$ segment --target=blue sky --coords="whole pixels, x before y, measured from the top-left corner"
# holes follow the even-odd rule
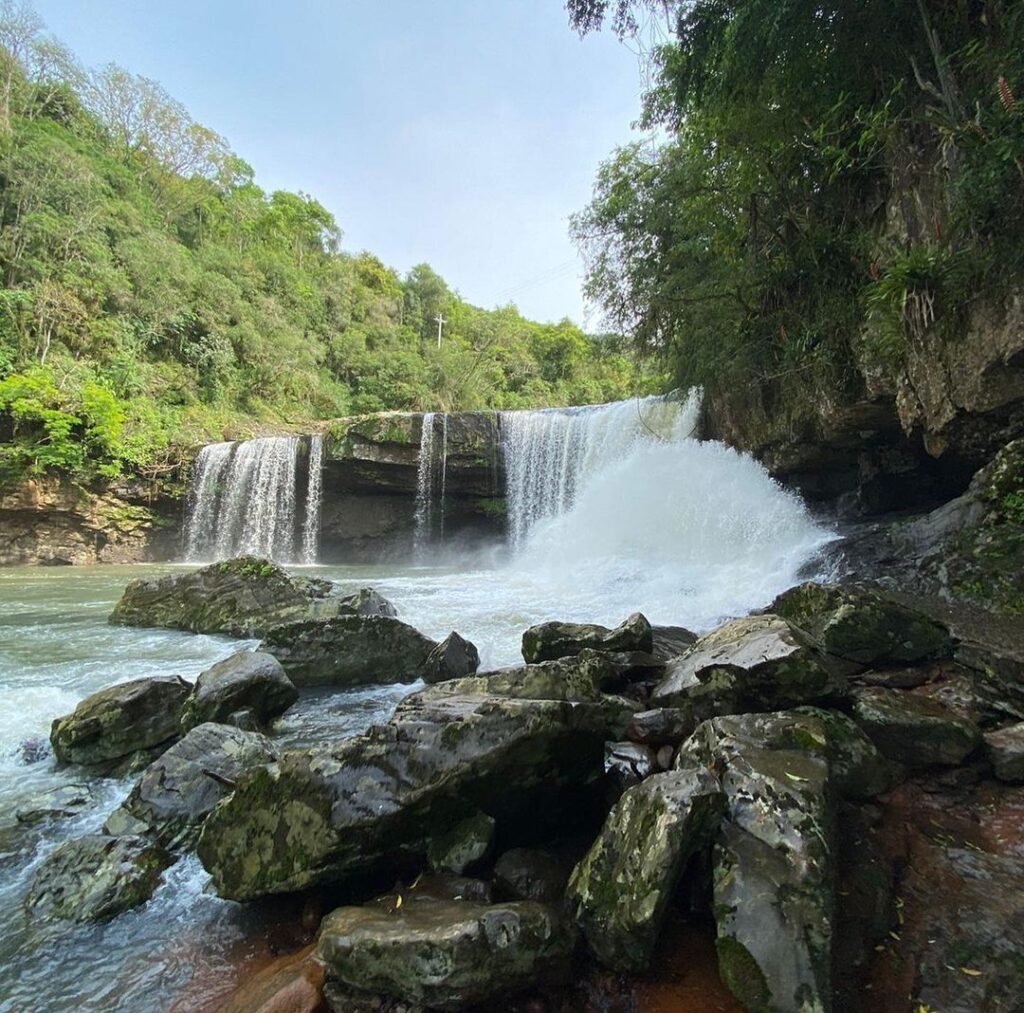
[[[159,82],[201,122],[221,133],[254,168],[261,187],[308,191],[336,214],[348,250],[369,249],[401,272],[426,260],[466,299],[485,308],[513,301],[530,318],[553,321],[566,315],[582,323],[581,264],[567,233],[567,217],[587,203],[598,164],[617,145],[628,141],[639,109],[639,73],[635,57],[609,34],[580,39],[570,29],[560,0],[96,0],[33,0],[49,28],[90,67],[113,61]]]

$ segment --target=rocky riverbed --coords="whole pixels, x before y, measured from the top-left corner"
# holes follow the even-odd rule
[[[102,826],[57,848],[36,870],[22,900],[28,920],[53,924],[129,918],[176,868],[199,859],[219,896],[257,907],[279,897],[302,912],[291,958],[267,966],[226,1003],[228,1009],[653,1011],[648,996],[686,996],[684,981],[721,981],[705,995],[706,1010],[1015,1009],[1024,984],[1016,963],[1016,924],[1024,924],[1019,817],[1024,810],[1021,624],[1011,617],[973,624],[942,599],[859,585],[794,587],[763,612],[696,634],[629,616],[616,628],[552,621],[523,630],[523,665],[481,672],[474,646],[455,634],[442,644],[420,634],[377,592],[344,594],[258,560],[243,559],[128,587],[112,621],[262,638],[188,682],[164,678],[139,679],[91,695],[53,723],[52,748],[74,771],[86,799],[42,799],[34,813],[88,804],[89,786],[134,770],[135,784]],[[392,718],[350,738],[315,737],[309,748],[283,748],[265,733],[287,717],[304,686],[349,687],[384,681],[410,684]],[[667,966],[677,967],[677,992],[664,980]],[[692,956],[679,955],[678,939],[692,940]]]

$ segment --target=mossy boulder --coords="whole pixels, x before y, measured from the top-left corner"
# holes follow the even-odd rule
[[[598,625],[561,622],[548,622],[531,627],[522,636],[522,656],[527,663],[548,661],[578,654],[587,649],[619,653],[643,652],[650,655],[653,647],[653,634],[651,625],[641,613],[635,613],[614,629]]]
[[[814,637],[828,654],[859,665],[898,665],[951,656],[952,640],[946,627],[928,616],[871,590],[825,585],[810,582],[791,589],[777,598],[770,608],[772,612],[785,618]]]
[[[604,965],[621,972],[641,972],[648,965],[681,874],[689,858],[710,843],[725,810],[725,797],[717,778],[707,769],[694,768],[654,775],[624,793],[608,817],[597,840],[573,872],[567,891],[567,904],[591,951]]]
[[[302,889],[315,883],[348,880],[378,868],[422,863],[432,842],[460,820],[481,811],[495,820],[497,835],[505,841],[546,826],[571,826],[600,782],[607,715],[601,704],[435,693],[443,684],[403,700],[390,722],[326,750],[304,750],[285,753],[277,763],[242,773],[232,794],[217,806],[203,827],[197,851],[220,896],[241,900]]]
[[[109,833],[146,831],[166,847],[187,847],[193,844],[203,821],[219,800],[230,793],[230,787],[246,769],[272,762],[276,757],[270,742],[262,735],[221,724],[205,723],[194,728],[146,769],[121,807],[109,817],[104,829]]]
[[[373,907],[348,907],[335,910],[323,921],[316,953],[326,967],[328,977],[362,993],[373,993],[439,1010],[461,1010],[567,973],[573,938],[549,907],[530,901],[488,905],[463,901],[431,901],[411,902],[392,914]]]
[[[601,699],[604,690],[614,684],[618,676],[618,669],[613,661],[601,654],[587,650],[578,655],[545,662],[502,668],[432,685],[430,692],[440,694],[489,694],[527,699],[540,699],[578,701],[596,701]]]
[[[421,678],[427,658],[436,646],[435,642],[399,620],[388,616],[359,616],[345,615],[331,618],[302,620],[276,626],[260,644],[260,650],[276,657],[295,686],[354,686],[413,682]]]
[[[162,847],[142,837],[117,837],[93,834],[61,844],[37,869],[24,899],[24,908],[34,917],[82,922],[104,922],[147,901],[160,883],[163,870],[171,864],[172,858]]]
[[[722,714],[774,710],[805,704],[838,699],[845,693],[845,682],[810,637],[777,615],[766,614],[731,620],[697,640],[686,653],[668,664],[651,697],[651,706],[680,708],[689,711],[699,720]]]
[[[912,692],[873,687],[857,690],[854,695],[854,718],[883,755],[908,768],[918,768],[959,764],[982,743],[981,733],[974,723],[951,710],[937,700]]]
[[[224,634],[240,637],[260,636],[277,624],[297,619],[338,614],[339,600],[329,598],[333,587],[328,581],[290,576],[280,567],[264,559],[244,556],[184,573],[175,573],[154,579],[140,579],[130,583],[109,617],[111,624],[179,629],[197,633]]]
[[[182,710],[193,686],[177,676],[139,679],[111,686],[87,697],[78,704],[72,714],[56,719],[51,726],[50,740],[55,754],[60,762],[88,765],[106,765],[141,751],[171,744],[178,736]]]
[[[680,750],[677,764],[682,770],[694,766],[718,770],[727,805],[713,851],[713,894],[720,976],[737,997],[749,1010],[829,1011],[832,1007],[831,950],[834,909],[834,817],[827,751],[828,733],[824,723],[808,714],[785,712],[720,717],[703,723]]]
[[[233,715],[240,711],[249,711],[255,723],[263,725],[286,710],[298,699],[298,692],[281,665],[272,655],[259,651],[241,651],[215,664],[199,675],[192,694],[184,705],[181,722],[183,733],[204,722],[228,723]]]

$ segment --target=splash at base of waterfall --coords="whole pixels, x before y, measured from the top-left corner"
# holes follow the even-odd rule
[[[271,437],[239,442],[218,443],[204,447],[195,462],[192,492],[184,535],[186,561],[210,561],[249,553],[284,563],[313,564],[317,559],[321,502],[321,438]]]

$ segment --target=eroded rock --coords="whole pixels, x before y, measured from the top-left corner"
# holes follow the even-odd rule
[[[717,778],[707,769],[694,768],[655,775],[625,792],[608,817],[595,844],[572,873],[566,899],[590,949],[601,962],[618,971],[642,971],[649,962],[669,904],[687,860],[712,840],[725,808],[725,797]]]
[[[423,667],[422,678],[428,684],[471,676],[477,671],[480,662],[478,650],[472,643],[461,637],[457,632],[453,631],[430,652]]]
[[[311,578],[289,576],[282,568],[264,559],[243,556],[186,573],[175,573],[154,579],[140,579],[130,583],[111,614],[109,622],[121,625],[170,628],[200,633],[219,633],[240,637],[260,636],[279,623],[337,614],[342,603],[329,597],[332,589],[330,582]]]
[[[56,819],[66,819],[79,815],[95,803],[95,797],[89,785],[80,783],[62,785],[45,792],[27,802],[17,810],[16,817],[19,823],[33,824]]]
[[[1010,783],[1024,782],[1024,722],[1001,729],[986,733],[984,737],[986,749],[996,777],[1003,781]]]
[[[811,582],[788,590],[773,602],[770,610],[806,630],[831,655],[860,665],[887,664],[897,665],[951,656],[952,642],[948,629],[928,616],[888,598],[880,592],[863,589],[823,585]]]
[[[204,722],[231,723],[232,715],[247,710],[254,725],[263,725],[289,708],[299,698],[297,690],[276,658],[262,651],[241,651],[215,664],[199,675],[192,694],[184,705],[181,723],[183,733]]]
[[[981,733],[975,724],[960,716],[938,701],[914,692],[875,688],[858,689],[854,695],[854,717],[882,754],[909,768],[921,768],[936,765],[957,765],[981,744]]]
[[[752,711],[767,711],[838,698],[845,692],[845,682],[835,672],[813,642],[807,636],[776,615],[768,614],[732,620],[699,639],[686,654],[668,664],[663,678],[654,689],[651,705],[687,709],[698,719],[722,714]]]
[[[107,921],[124,911],[137,906],[148,900],[160,882],[163,870],[171,864],[172,858],[163,848],[142,837],[115,837],[93,834],[67,842],[56,849],[36,871],[24,900],[25,909],[33,916],[82,922]]]
[[[546,821],[565,822],[600,778],[608,718],[602,705],[436,693],[440,685],[403,700],[391,721],[327,750],[304,750],[284,754],[276,764],[243,772],[232,795],[219,804],[204,825],[197,852],[221,896],[242,900],[266,894],[298,890],[314,883],[343,880],[389,863],[422,862],[431,841],[459,819],[481,810],[496,821],[499,831],[514,835],[525,825],[532,830]]]
[[[462,901],[410,903],[392,915],[373,908],[347,907],[332,912],[323,922],[317,954],[326,966],[328,976],[362,992],[376,993],[443,1010],[459,1010],[565,972],[573,940],[550,908],[530,901],[485,905]]]
[[[171,743],[178,735],[182,710],[192,686],[177,676],[139,679],[105,688],[87,697],[78,704],[72,714],[56,719],[52,725],[50,739],[56,756],[61,762],[89,765],[100,765],[121,759],[139,751]]]
[[[272,762],[276,757],[270,741],[260,734],[241,730],[224,724],[204,723],[194,728],[148,767],[121,807],[109,817],[104,829],[110,833],[140,833],[143,827],[166,847],[185,847],[193,842],[203,821],[219,800],[230,793],[231,786],[246,769]]]
[[[259,649],[277,658],[295,686],[354,686],[414,682],[422,676],[427,657],[437,645],[412,627],[394,618],[383,616],[338,616],[333,618],[305,620],[278,625],[269,632]]]
[[[829,783],[826,727],[813,716],[791,712],[720,717],[703,723],[682,747],[676,762],[682,770],[694,765],[719,771],[727,806],[713,852],[715,913],[720,973],[724,982],[749,1010],[827,1011],[832,1008],[831,946],[834,905],[833,813]]]

